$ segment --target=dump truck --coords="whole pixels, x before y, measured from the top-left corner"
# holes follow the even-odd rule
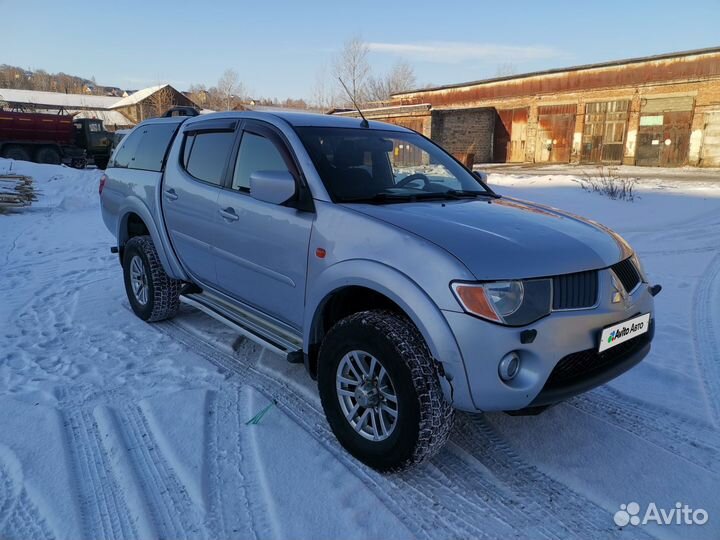
[[[101,120],[75,118],[71,115],[0,110],[0,157],[46,164],[65,164],[81,169],[91,160],[99,168],[104,169],[107,165],[111,150],[111,134],[105,130]]]

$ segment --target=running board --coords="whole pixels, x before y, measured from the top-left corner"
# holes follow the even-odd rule
[[[295,353],[302,350],[302,338],[261,319],[248,311],[232,306],[218,298],[212,297],[205,293],[193,293],[180,295],[180,301],[201,311],[244,336],[257,344],[289,358]]]

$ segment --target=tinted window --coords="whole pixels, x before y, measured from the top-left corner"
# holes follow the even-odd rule
[[[271,140],[253,133],[245,132],[242,138],[235,167],[233,178],[232,189],[249,190],[250,184],[250,176],[253,172],[261,170],[284,171],[288,171],[286,164],[279,150]]]
[[[184,167],[191,175],[201,180],[218,185],[222,183],[222,174],[233,144],[235,132],[215,132],[205,133],[201,132],[193,136],[186,137],[183,158]]]
[[[173,124],[159,124],[140,127],[124,138],[113,159],[112,167],[138,169],[154,171],[161,171],[164,156],[177,125]]]
[[[128,168],[135,154],[139,144],[143,136],[143,129],[136,129],[124,139],[121,146],[117,150],[114,156],[112,166],[120,168]]]
[[[148,126],[143,129],[143,136],[131,162],[130,168],[154,171],[161,171],[164,157],[169,143],[177,126],[176,124],[157,124]]]

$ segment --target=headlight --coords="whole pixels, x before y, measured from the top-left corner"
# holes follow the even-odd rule
[[[550,313],[551,309],[552,287],[552,279],[533,279],[479,283],[453,282],[451,286],[459,302],[467,312],[491,321],[512,326],[521,326],[529,324]]]
[[[636,252],[632,254],[631,260],[640,277],[641,281],[648,284],[648,281],[642,264]]]

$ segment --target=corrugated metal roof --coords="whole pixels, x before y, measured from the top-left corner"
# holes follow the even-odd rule
[[[80,110],[74,116],[74,118],[85,118],[102,120],[105,126],[135,126],[134,122],[126,117],[120,112],[113,110]],[[67,111],[73,113],[77,111],[71,111]]]
[[[422,104],[398,105],[370,108],[363,108],[362,110],[363,114],[367,116],[381,114],[396,114],[418,112],[428,111],[431,109],[432,105],[428,103]],[[336,112],[328,113],[339,116],[359,116],[357,110],[352,109]]]
[[[0,91],[0,99],[7,102],[27,104],[43,106],[82,109],[106,109],[111,107],[114,103],[118,102],[121,98],[109,96],[99,96],[80,94],[68,94],[56,92],[51,92],[31,90],[13,89],[6,89],[2,88]]]
[[[126,97],[119,100],[109,107],[114,109],[127,106],[134,105],[147,98],[156,92],[171,85],[167,84],[163,84],[142,89]]]
[[[661,54],[643,57],[638,57],[592,64],[588,64],[526,73],[471,81],[405,91],[396,93],[391,96],[395,97],[423,93],[441,90],[445,90],[492,83],[515,80],[538,76],[585,70],[602,68],[677,58],[717,53],[720,53],[720,47],[714,47],[701,49]]]

